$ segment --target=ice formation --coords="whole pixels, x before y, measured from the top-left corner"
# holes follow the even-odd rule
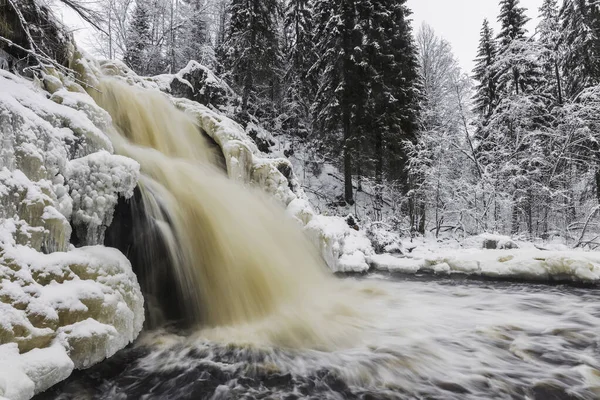
[[[128,197],[132,195],[138,179],[139,165],[134,161],[112,154],[113,146],[105,133],[111,126],[110,116],[94,103],[80,85],[49,69],[41,81],[30,82],[0,69],[0,229],[0,367],[0,398],[15,400],[27,399],[69,376],[73,368],[84,368],[99,362],[127,345],[140,333],[144,318],[142,294],[128,260],[118,251],[100,246],[106,226],[110,224],[118,196]],[[71,246],[72,226],[75,227],[80,244],[92,246],[75,249]]]

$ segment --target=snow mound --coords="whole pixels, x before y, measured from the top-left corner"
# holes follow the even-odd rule
[[[544,251],[531,248],[527,249],[493,250],[469,249],[446,250],[422,256],[406,257],[396,257],[389,254],[375,255],[369,257],[370,264],[377,270],[407,273],[428,272],[439,274],[462,274],[496,278],[520,279],[534,281],[567,281],[591,283],[600,281],[600,253],[577,251]]]
[[[36,393],[67,377],[73,368],[86,368],[111,356],[136,338],[141,330],[144,318],[143,299],[137,280],[128,261],[119,251],[98,246],[48,254],[42,254],[29,247],[3,241],[0,245],[0,344],[13,346],[19,353],[18,361],[25,368],[24,373],[34,382]],[[62,369],[55,370],[54,365],[61,357],[43,357],[49,350],[58,355],[60,347],[64,352]],[[3,397],[14,398],[7,394],[12,388],[4,389]],[[9,230],[10,221],[5,221],[4,231]],[[7,366],[3,360],[0,366]]]

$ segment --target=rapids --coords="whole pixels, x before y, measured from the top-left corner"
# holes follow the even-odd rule
[[[600,398],[600,289],[477,281],[397,279],[391,276],[373,276],[364,280],[344,279],[341,284],[348,289],[360,287],[368,293],[369,308],[374,318],[360,341],[350,346],[332,351],[235,344],[214,340],[195,333],[163,330],[146,333],[133,348],[125,350],[109,361],[90,370],[75,373],[68,381],[42,396],[38,400],[91,398],[98,399],[298,399],[434,399],[438,400],[513,399],[547,400]]]

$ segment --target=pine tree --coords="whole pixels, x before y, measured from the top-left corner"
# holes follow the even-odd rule
[[[563,98],[559,62],[560,24],[557,0],[545,0],[539,10],[540,16],[540,21],[538,25],[537,30],[539,36],[538,41],[543,49],[543,58],[541,61],[547,86],[546,91],[555,97],[560,105],[563,103]]]
[[[493,31],[487,19],[485,19],[480,34],[480,38],[478,50],[473,73],[473,77],[478,83],[475,88],[475,94],[474,99],[475,111],[485,120],[491,115],[498,100],[497,87],[497,83],[493,68],[496,61],[497,53],[497,49]]]
[[[242,107],[244,112],[261,112],[272,107],[276,99],[276,92],[278,88],[281,57],[278,31],[281,11],[279,2],[275,0],[233,0],[230,9],[231,16],[225,44],[222,63],[227,71],[229,82],[242,94]]]
[[[126,46],[126,52],[124,56],[124,62],[138,74],[143,74],[147,72],[146,65],[148,55],[146,54],[150,39],[150,21],[148,11],[145,4],[141,1],[137,1],[133,13],[131,22],[127,33]]]

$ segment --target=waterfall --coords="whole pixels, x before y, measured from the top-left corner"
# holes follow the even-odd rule
[[[115,130],[110,137],[117,152],[140,162],[142,174],[140,185],[145,216],[154,222],[167,249],[186,317],[204,328],[204,332],[219,332],[219,336],[233,335],[245,340],[255,336],[286,345],[322,345],[323,334],[332,340],[336,329],[319,327],[328,321],[334,322],[352,316],[352,310],[343,310],[342,300],[331,300],[339,291],[339,285],[326,271],[324,264],[297,224],[284,214],[284,209],[262,194],[231,180],[216,166],[218,158],[192,118],[172,105],[168,97],[162,93],[129,85],[124,81],[108,77],[101,79],[99,90],[91,92],[96,102],[111,114]],[[240,330],[241,326],[253,326],[262,333]],[[350,327],[340,326],[343,336],[352,335]],[[145,269],[151,271],[155,268],[150,265]]]

